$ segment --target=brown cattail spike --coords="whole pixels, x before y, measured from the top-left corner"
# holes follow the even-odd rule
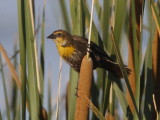
[[[75,120],[88,120],[88,113],[89,109],[84,97],[87,97],[89,100],[90,96],[90,92],[92,79],[93,63],[91,58],[87,58],[87,56],[85,56],[82,61],[80,72],[80,77],[78,86],[77,93],[78,96],[76,101],[76,105]]]

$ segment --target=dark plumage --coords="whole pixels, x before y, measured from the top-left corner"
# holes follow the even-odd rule
[[[66,48],[65,51],[67,48],[73,47],[74,49],[73,54],[72,54],[69,56],[62,56],[63,59],[72,67],[78,72],[80,71],[80,67],[83,57],[86,55],[87,51],[88,43],[88,39],[85,38],[80,36],[75,35],[71,35],[67,32],[63,30],[58,30],[54,32],[49,36],[46,38],[54,39],[56,43],[57,47],[57,48],[62,47]],[[97,45],[91,41],[90,46],[90,57],[91,57],[93,61],[94,69],[98,67],[101,68],[103,68],[107,70],[116,76],[120,78],[122,78],[123,77],[120,68],[119,64],[118,64],[112,60],[104,50]],[[126,67],[125,67],[127,71],[128,75],[130,73],[130,69]],[[60,55],[62,54],[59,51]],[[60,51],[59,48],[58,50]]]

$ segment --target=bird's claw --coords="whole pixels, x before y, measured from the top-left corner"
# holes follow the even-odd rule
[[[75,94],[76,97],[80,97],[78,95],[78,93],[79,88],[78,87],[74,88],[77,90]]]
[[[91,53],[92,52],[91,45],[89,44],[87,44],[87,52]]]
[[[76,97],[80,97],[78,95],[78,90],[75,94]]]

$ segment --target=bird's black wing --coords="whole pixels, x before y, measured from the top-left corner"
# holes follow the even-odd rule
[[[93,42],[91,40],[91,49],[95,55],[98,55],[100,57],[104,57],[109,60],[112,60],[109,56],[103,49]]]
[[[91,53],[90,54],[94,63],[95,68],[98,67],[103,68],[107,70],[116,76],[120,78],[124,77],[122,76],[122,72],[121,72],[119,64],[118,64],[112,60],[104,50],[93,42],[91,41],[90,45],[91,49]],[[83,48],[83,53],[85,50],[85,55],[87,50],[88,49],[86,49],[88,45],[88,39],[78,36],[73,36],[73,39],[75,44],[77,48],[81,48],[78,50],[82,50]],[[128,74],[130,73],[130,69],[125,66],[126,69]]]
[[[110,60],[112,60],[108,55],[103,49],[93,42],[91,41],[90,45],[91,49],[91,50],[95,55],[99,55],[101,57],[105,57]],[[85,48],[86,49],[88,45],[88,39],[85,38],[80,36],[74,35],[72,36],[74,37],[72,37],[75,42],[77,43],[75,44],[79,46],[83,45]]]

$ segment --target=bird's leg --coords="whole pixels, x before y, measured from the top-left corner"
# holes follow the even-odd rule
[[[75,94],[76,97],[80,97],[78,95],[78,93],[79,88],[78,87],[74,88],[77,90]]]
[[[76,97],[80,97],[78,95],[78,90],[75,94]]]
[[[88,53],[92,53],[92,50],[90,44],[87,44],[87,48],[86,48]]]
[[[74,89],[79,90],[79,88],[77,87]]]

